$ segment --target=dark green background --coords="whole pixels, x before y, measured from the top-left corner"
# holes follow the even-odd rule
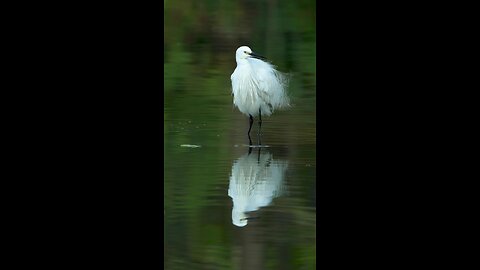
[[[316,173],[316,115],[316,68],[315,1],[165,1],[164,46],[164,79],[164,154],[165,166],[164,179],[165,269],[314,269],[316,262],[315,252],[316,236]],[[287,161],[289,165],[285,178],[286,194],[273,200],[272,204],[255,212],[259,218],[240,228],[233,225],[231,219],[232,201],[227,193],[233,162],[248,152],[247,142],[248,118],[233,107],[232,101],[230,76],[236,67],[235,50],[241,45],[248,45],[254,51],[268,58],[279,70],[293,75],[288,90],[293,107],[285,111],[276,111],[271,117],[263,119],[261,142],[271,147],[262,149],[272,154],[274,159]],[[201,148],[184,148],[181,144],[201,145]],[[256,125],[252,134],[256,134]]]

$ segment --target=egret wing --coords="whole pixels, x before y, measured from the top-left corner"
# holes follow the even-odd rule
[[[256,68],[254,68],[254,72],[255,76],[254,80],[258,95],[264,103],[268,105],[272,112],[274,107],[272,103],[274,92],[275,82],[276,78],[272,67],[268,63],[262,62],[256,64]]]

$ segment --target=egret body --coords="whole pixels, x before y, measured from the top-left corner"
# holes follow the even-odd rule
[[[289,106],[289,100],[286,91],[288,83],[287,76],[276,70],[274,66],[265,61],[265,58],[256,54],[247,46],[241,46],[236,51],[236,60],[237,66],[232,75],[231,74],[233,102],[240,112],[248,116],[250,120],[250,126],[248,132],[251,145],[250,132],[253,122],[253,118],[259,116],[259,134],[261,127],[261,116],[269,116],[277,109],[285,108]]]

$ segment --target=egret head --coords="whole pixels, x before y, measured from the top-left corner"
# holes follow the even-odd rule
[[[265,60],[265,58],[252,52],[252,50],[247,46],[240,46],[236,51],[236,57],[237,63],[242,60],[253,57],[258,59]]]
[[[252,50],[247,46],[240,46],[236,51],[236,59],[245,59],[249,57],[252,52]]]

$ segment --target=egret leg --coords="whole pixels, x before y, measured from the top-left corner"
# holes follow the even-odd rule
[[[250,136],[250,132],[254,121],[252,115],[249,115],[249,122],[250,124],[248,132],[249,144],[252,145],[251,137]]]
[[[261,145],[261,126],[262,122],[261,115],[261,109],[259,109],[259,122],[258,120],[259,126],[258,137],[259,145]]]

